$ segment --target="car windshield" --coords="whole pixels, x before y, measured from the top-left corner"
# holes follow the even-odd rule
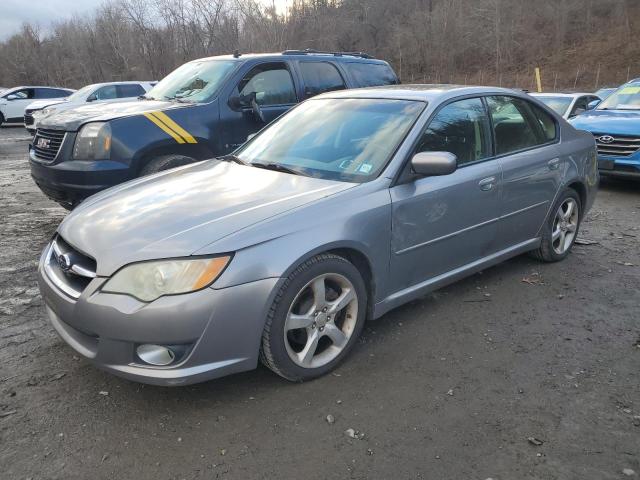
[[[88,95],[95,87],[95,85],[88,85],[84,87],[83,87],[79,90],[75,92],[66,99],[69,101],[84,100]]]
[[[144,96],[158,100],[173,100],[193,102],[201,102],[209,100],[217,91],[223,81],[232,69],[237,66],[239,62],[222,60],[204,60],[187,63],[176,69],[162,80]]]
[[[236,156],[242,161],[319,178],[352,182],[365,182],[373,179],[383,170],[392,155],[426,105],[424,102],[399,100],[371,99],[315,99],[303,103],[274,123],[236,152]]]
[[[570,97],[548,96],[536,96],[536,98],[545,104],[557,113],[563,116],[567,111],[573,99]]]
[[[640,110],[640,84],[622,86],[602,102],[597,108],[599,110]]]

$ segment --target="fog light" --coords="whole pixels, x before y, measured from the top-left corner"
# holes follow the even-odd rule
[[[145,362],[157,366],[166,366],[173,362],[175,358],[175,353],[169,348],[163,346],[147,344],[139,346],[136,351],[138,356]]]

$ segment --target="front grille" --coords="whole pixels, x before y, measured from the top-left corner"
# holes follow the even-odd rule
[[[34,124],[34,118],[32,112],[33,111],[26,111],[24,117],[24,123],[26,126],[30,126]]]
[[[602,155],[608,155],[622,157],[628,157],[640,150],[640,138],[632,136],[611,135],[599,133],[601,134],[594,133],[598,153]],[[604,137],[608,142],[601,141]]]
[[[56,157],[64,139],[66,131],[46,129],[37,129],[36,134],[33,140],[33,146],[36,158],[49,162],[53,161]]]
[[[83,254],[75,249],[66,242],[58,235],[54,239],[48,248],[45,258],[44,269],[49,279],[61,290],[68,295],[74,298],[79,298],[82,293],[87,286],[96,275],[96,263],[94,259]]]

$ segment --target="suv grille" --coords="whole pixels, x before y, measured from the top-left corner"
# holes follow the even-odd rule
[[[79,298],[83,291],[96,275],[96,264],[95,260],[81,253],[76,250],[63,240],[60,236],[56,236],[49,246],[45,256],[44,269],[47,276],[58,288],[68,295],[74,298]]]
[[[57,155],[65,136],[65,131],[45,129],[37,129],[36,134],[33,140],[33,146],[36,158],[49,162],[53,161]]]
[[[24,120],[24,124],[27,126],[33,125],[34,121],[34,118],[31,110],[27,110],[25,111]]]
[[[606,134],[594,134],[597,148],[599,154],[623,157],[631,156],[640,149],[640,138],[636,137],[618,135],[614,136]],[[603,139],[608,141],[603,141]]]

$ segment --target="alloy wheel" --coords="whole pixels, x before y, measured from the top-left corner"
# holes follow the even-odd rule
[[[556,254],[561,255],[567,252],[571,246],[575,238],[577,232],[579,221],[579,206],[574,198],[568,197],[559,206],[555,216],[552,231],[552,246]]]
[[[358,315],[358,297],[353,284],[343,275],[332,273],[317,276],[303,287],[295,297],[288,312],[284,326],[285,346],[290,359],[296,364],[305,368],[318,368],[332,361],[345,349],[356,326]]]

